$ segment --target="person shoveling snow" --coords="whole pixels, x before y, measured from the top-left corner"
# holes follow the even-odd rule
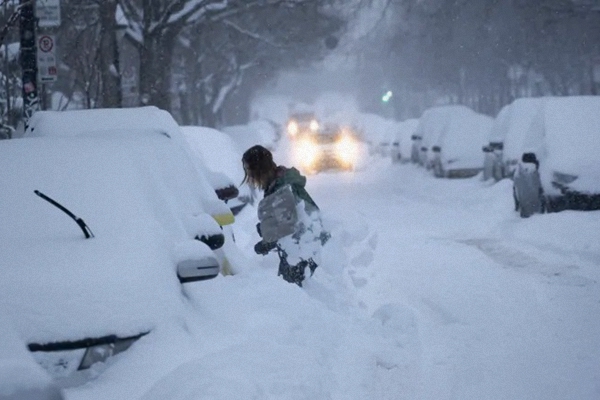
[[[278,274],[286,281],[301,286],[305,278],[305,268],[309,268],[312,275],[320,262],[320,250],[330,236],[323,228],[318,207],[305,188],[306,179],[297,169],[276,165],[271,152],[263,146],[257,145],[247,150],[242,158],[245,175],[243,182],[264,192],[264,196],[259,205],[257,230],[262,239],[254,247],[255,253],[265,255],[273,250],[277,251],[280,261]]]

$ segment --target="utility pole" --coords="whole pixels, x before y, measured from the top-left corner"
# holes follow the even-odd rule
[[[38,73],[37,62],[37,57],[36,36],[35,32],[36,24],[34,6],[34,0],[20,0],[20,62],[22,69],[22,85],[24,120],[25,127],[27,127],[30,118],[39,108],[39,100],[37,84],[37,77]]]

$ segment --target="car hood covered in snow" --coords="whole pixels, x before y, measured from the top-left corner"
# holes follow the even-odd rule
[[[17,330],[26,341],[41,343],[72,340],[109,335],[127,336],[149,331],[163,319],[178,315],[182,309],[181,289],[176,274],[177,245],[194,238],[196,234],[207,231],[212,233],[220,231],[217,224],[204,213],[202,200],[206,195],[194,167],[181,161],[182,150],[162,134],[141,139],[131,138],[118,140],[91,137],[14,139],[0,143],[1,188],[0,197],[0,263],[3,267],[3,276],[0,282],[0,311],[13,319]],[[33,190],[38,190],[62,204],[87,223],[95,237],[87,239],[75,222],[57,208],[35,195]],[[210,248],[199,246],[209,256]]]

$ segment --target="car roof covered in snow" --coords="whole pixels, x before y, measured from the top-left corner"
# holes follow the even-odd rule
[[[96,135],[104,133],[109,134],[117,131],[123,134],[129,129],[134,129],[139,132],[154,133],[161,133],[171,137],[178,134],[179,128],[176,122],[169,113],[154,106],[122,109],[115,108],[109,109],[76,110],[62,111],[38,111],[32,116],[23,137]]]
[[[76,137],[97,137],[109,139],[140,139],[158,136],[166,137],[173,141],[187,154],[186,158],[191,160],[199,173],[199,184],[205,188],[203,201],[206,211],[215,216],[222,216],[224,221],[229,211],[225,204],[216,197],[214,190],[220,187],[213,177],[209,172],[201,159],[193,156],[190,146],[184,137],[180,127],[169,113],[154,106],[145,107],[57,111],[39,111],[33,115],[23,137],[71,138]]]
[[[223,173],[238,186],[244,177],[244,173],[241,160],[243,152],[236,145],[230,135],[213,128],[196,126],[182,126],[181,128],[187,141],[195,155],[203,159],[205,165],[213,171]]]
[[[428,109],[425,111],[419,120],[419,124],[415,133],[422,137],[422,145],[429,148],[437,143],[440,136],[453,115],[464,115],[469,113],[473,113],[475,112],[463,105],[450,105],[446,106],[439,106]]]

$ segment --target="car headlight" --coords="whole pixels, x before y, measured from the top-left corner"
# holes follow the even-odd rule
[[[346,164],[354,164],[358,156],[358,146],[355,139],[354,139],[348,135],[344,135],[335,143],[335,152],[339,160]]]
[[[299,126],[297,122],[295,121],[290,121],[287,126],[287,131],[290,136],[293,137],[297,135],[299,131]]]
[[[308,168],[312,166],[316,161],[319,155],[319,146],[315,142],[308,138],[304,138],[296,143],[295,148],[295,157],[297,161],[301,167]]]
[[[313,132],[315,132],[319,130],[319,125],[318,121],[315,120],[311,120],[309,126],[310,130]]]

